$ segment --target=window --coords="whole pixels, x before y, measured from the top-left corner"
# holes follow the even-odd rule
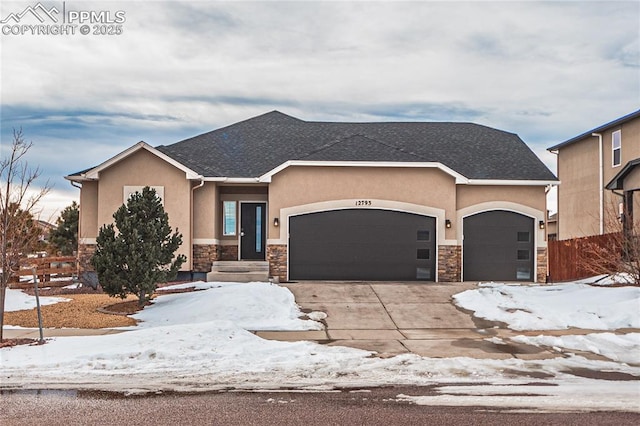
[[[429,260],[430,258],[430,249],[417,249],[417,259],[420,260]]]
[[[530,254],[529,250],[517,250],[517,260],[529,260],[530,258]]]
[[[256,245],[255,249],[256,253],[261,253],[262,249],[262,206],[256,206],[256,237],[255,241]]]
[[[621,165],[621,130],[618,130],[612,133],[612,166],[615,167]]]
[[[430,241],[430,231],[426,230],[418,230],[417,233],[417,240],[420,241]]]
[[[518,232],[517,233],[517,241],[520,242],[529,242],[530,240],[530,236],[529,232],[524,231],[520,231]]]
[[[236,201],[223,201],[223,236],[232,236],[236,235]]]

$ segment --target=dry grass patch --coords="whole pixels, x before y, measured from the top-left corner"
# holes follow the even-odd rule
[[[73,295],[60,295],[71,300],[69,301],[41,307],[44,328],[88,328],[93,329],[131,326],[136,325],[136,321],[128,316],[107,314],[102,312],[98,312],[98,308],[104,308],[122,302],[138,301],[134,295],[123,300],[111,297],[105,294],[77,294]],[[35,309],[10,312],[5,312],[4,325],[10,325],[33,328],[38,326],[37,310]]]

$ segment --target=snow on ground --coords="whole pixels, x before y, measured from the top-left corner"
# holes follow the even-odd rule
[[[573,328],[597,330],[613,330],[627,328],[640,328],[640,287],[625,287],[605,288],[573,283],[558,285],[513,285],[496,283],[480,284],[480,288],[466,291],[454,296],[455,303],[462,308],[473,311],[475,316],[489,320],[507,323],[509,328],[516,330],[555,330]]]
[[[160,295],[154,299],[153,305],[131,317],[141,321],[137,327],[147,328],[168,325],[189,324],[230,319],[238,326],[246,330],[322,330],[324,325],[316,321],[299,319],[303,314],[296,304],[293,294],[286,288],[273,284],[261,282],[245,283],[210,283],[196,282],[189,286],[207,290],[184,293]],[[173,288],[190,288],[179,285]]]
[[[620,337],[611,333],[596,333],[586,336],[561,336],[562,341],[547,340],[551,336],[517,337],[530,344],[583,348],[595,345],[601,354],[620,361],[598,361],[566,353],[556,358],[537,360],[510,359],[502,360],[463,358],[423,358],[411,353],[382,359],[362,350],[304,342],[284,342],[264,340],[245,329],[313,328],[318,323],[298,319],[300,312],[288,289],[272,284],[196,283],[189,285],[207,289],[202,291],[157,296],[155,303],[136,316],[144,322],[132,330],[105,336],[59,337],[39,346],[21,346],[0,349],[0,388],[95,389],[140,392],[164,390],[191,391],[230,389],[270,389],[287,388],[325,390],[342,387],[449,384],[437,388],[441,395],[425,397],[398,396],[416,403],[493,405],[582,409],[608,409],[640,412],[638,380],[624,381],[600,380],[577,377],[572,371],[600,371],[632,378],[640,376],[640,365],[625,362],[638,344],[638,333]],[[638,293],[626,288],[595,288],[599,293],[592,293],[588,286],[512,286],[492,284],[455,296],[456,302],[476,311],[501,314],[500,320],[514,319],[513,324],[555,329],[594,324],[592,311],[596,310],[600,326],[618,329],[623,324],[637,324]],[[586,308],[581,304],[595,300],[601,305],[613,305],[613,310],[598,310],[594,302]],[[530,317],[508,316],[525,308]],[[558,400],[570,397],[570,401],[560,407]]]
[[[457,294],[453,298],[458,306],[473,311],[475,316],[505,323],[513,330],[555,330],[577,328],[592,330],[622,330],[626,328],[640,328],[640,287],[595,287],[583,283],[598,280],[603,283],[605,276],[601,276],[574,283],[548,286],[503,284],[497,283],[481,284],[479,288]],[[571,335],[551,336],[542,334],[536,337],[526,336],[517,336],[511,340],[521,343],[554,348],[559,351],[567,350],[591,352],[617,361],[640,365],[640,333],[624,333],[620,331],[616,334],[610,333],[592,333],[584,335]]]
[[[514,408],[520,408],[519,412],[543,411],[564,412],[568,411],[573,412],[578,406],[584,411],[627,411],[640,412],[640,399],[629,402],[628,395],[640,395],[637,382],[618,382],[614,387],[594,380],[574,379],[567,379],[557,386],[535,384],[490,386],[477,385],[471,386],[446,386],[435,388],[439,395],[417,396],[401,394],[397,396],[397,400],[414,403],[418,405],[445,406],[475,406],[493,407],[508,406]]]
[[[6,312],[32,309],[36,307],[36,300],[35,296],[31,296],[19,290],[6,288],[5,310]],[[68,302],[70,299],[55,297],[39,297],[41,306],[50,305],[62,302]]]
[[[558,350],[566,349],[590,352],[607,357],[611,360],[640,365],[640,333],[615,334],[611,333],[592,333],[585,335],[549,336],[540,335],[538,336],[517,336],[511,339],[517,342],[538,346],[543,346],[555,348]]]

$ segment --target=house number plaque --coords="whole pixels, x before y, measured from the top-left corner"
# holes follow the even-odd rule
[[[356,200],[355,205],[358,206],[370,206],[372,205],[372,201],[370,200]]]

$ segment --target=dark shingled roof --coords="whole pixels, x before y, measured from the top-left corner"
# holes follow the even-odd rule
[[[157,149],[196,172],[207,177],[258,177],[289,160],[331,161],[439,162],[470,179],[530,180],[552,181],[557,179],[517,135],[473,123],[418,122],[346,123],[304,121],[275,111],[256,117]]]

